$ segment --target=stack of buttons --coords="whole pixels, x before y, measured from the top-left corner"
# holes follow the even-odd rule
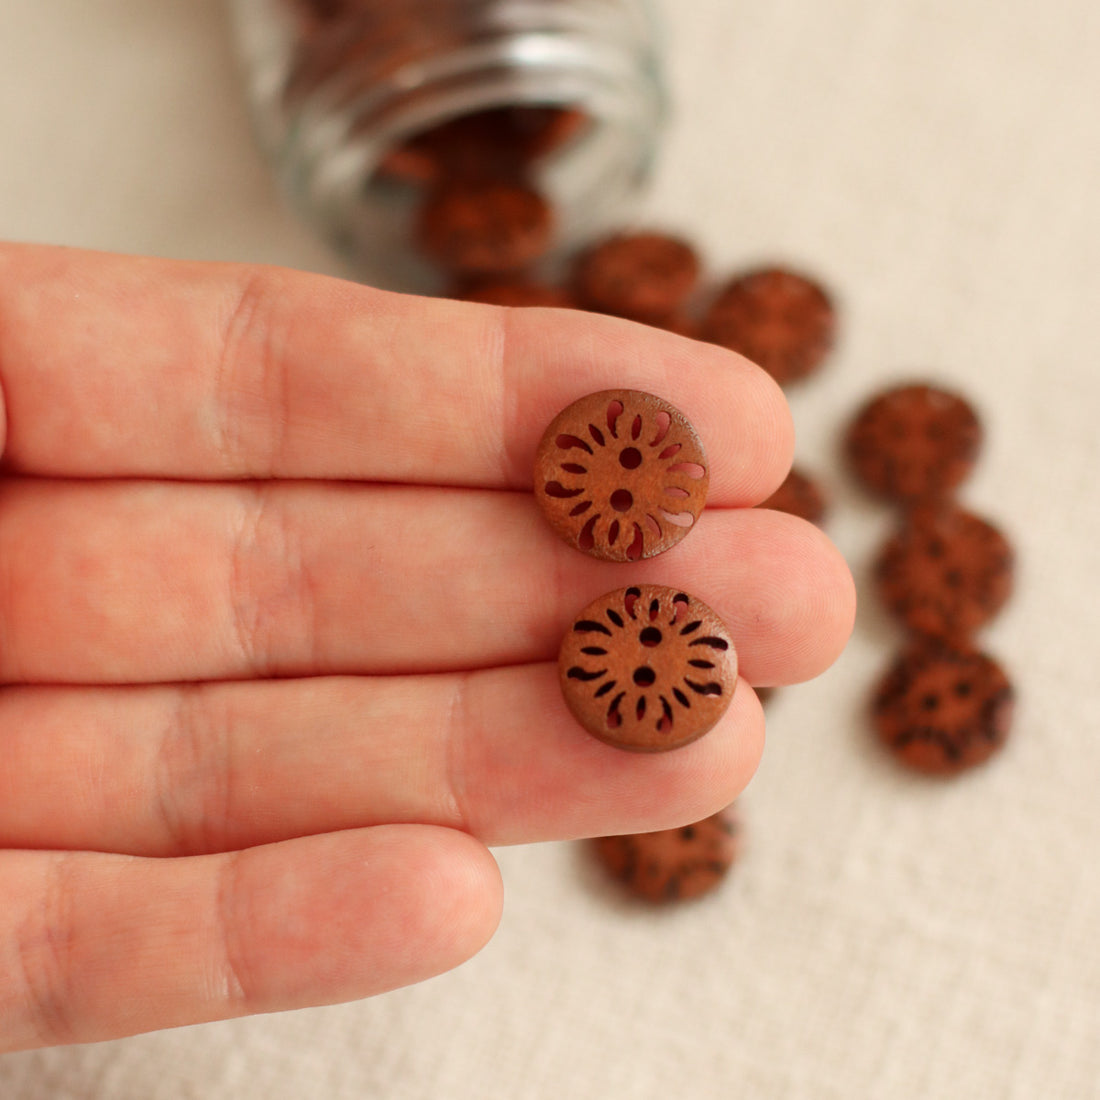
[[[847,455],[856,478],[872,493],[901,507],[900,527],[882,548],[874,566],[875,583],[883,603],[907,631],[908,643],[875,690],[872,707],[876,733],[907,767],[940,776],[957,774],[984,762],[1000,749],[1009,735],[1015,692],[1001,665],[977,646],[973,635],[1002,608],[1012,589],[1013,552],[1006,538],[991,522],[959,506],[954,493],[974,467],[981,444],[981,426],[975,411],[962,396],[930,385],[916,383],[893,388],[873,398],[858,412],[846,435]]]

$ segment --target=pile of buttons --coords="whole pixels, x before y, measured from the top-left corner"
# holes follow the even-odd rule
[[[881,602],[906,629],[910,643],[885,675],[873,698],[873,723],[880,737],[909,768],[947,776],[982,763],[1002,746],[1009,732],[1015,691],[1000,665],[976,645],[973,635],[1003,607],[1012,588],[1013,552],[1005,536],[989,521],[959,506],[954,493],[973,468],[981,442],[981,425],[971,405],[960,395],[920,383],[893,388],[866,403],[849,427],[845,443],[853,473],[868,490],[900,507],[900,527],[883,546],[873,569]]]
[[[383,169],[424,189],[415,238],[420,251],[445,275],[449,297],[494,305],[575,308],[631,319],[726,347],[762,366],[783,388],[802,382],[822,366],[836,339],[836,310],[832,297],[816,279],[785,266],[754,267],[706,286],[699,252],[677,235],[653,231],[617,233],[591,244],[547,278],[555,224],[553,208],[530,181],[536,159],[576,137],[585,120],[574,111],[525,109],[486,112],[439,127],[394,153]],[[852,472],[866,489],[900,507],[900,526],[876,560],[878,594],[909,635],[909,642],[873,693],[872,722],[879,736],[905,765],[935,775],[952,775],[984,761],[1006,741],[1014,692],[998,662],[977,647],[973,635],[1005,603],[1011,587],[1012,551],[994,525],[961,507],[953,495],[975,462],[981,435],[977,417],[963,397],[915,382],[880,394],[859,411],[845,437]],[[586,395],[558,415],[543,434],[534,475],[535,495],[552,529],[576,549],[606,561],[631,562],[663,552],[685,538],[703,508],[709,474],[703,444],[681,413],[658,396],[625,390]],[[558,667],[565,702],[582,727],[604,742],[633,751],[667,751],[691,742],[711,728],[730,705],[738,664],[726,629],[715,613],[685,591],[639,584],[608,593],[574,616],[561,648]],[[649,903],[697,898],[718,886],[739,853],[740,829],[735,805],[710,817],[676,829],[595,839],[593,849],[605,869],[631,892]],[[820,526],[826,517],[827,496],[812,473],[798,466],[762,507],[788,512]]]

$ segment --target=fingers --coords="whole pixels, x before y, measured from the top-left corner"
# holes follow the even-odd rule
[[[493,859],[479,843],[452,830],[403,825],[312,837],[225,855],[168,860],[139,859],[94,853],[0,852],[0,891],[6,900],[0,918],[0,1050],[105,1039],[184,1024],[359,998],[423,979],[457,965],[481,948],[496,928],[501,905],[500,878]]]
[[[669,827],[700,819],[733,801],[750,779],[762,751],[764,722],[759,702],[747,684],[739,684],[725,717],[705,737],[676,752],[640,755],[611,748],[582,731],[562,702],[555,665],[543,664],[466,674],[387,678],[334,678],[150,688],[11,688],[0,695],[0,747],[6,763],[0,774],[0,847],[89,849],[161,856],[225,851],[306,835],[392,822],[443,825],[470,832],[485,844],[522,843]]]
[[[515,310],[398,295],[289,270],[140,259],[36,246],[0,245],[0,388],[6,400],[5,468],[16,473],[77,477],[139,476],[212,480],[279,477],[373,480],[515,488],[529,487],[535,447],[546,424],[563,406],[594,390],[625,387],[656,392],[692,419],[709,452],[711,501],[720,504],[756,504],[783,479],[792,451],[791,421],[781,393],[768,376],[732,353],[638,325],[574,311]]]
[[[320,484],[204,485],[16,481],[5,484],[0,495],[0,674],[8,682],[123,683],[345,673],[399,673],[461,669],[553,659],[570,616],[605,591],[642,581],[678,585],[710,604],[727,623],[739,652],[742,674],[753,683],[789,683],[818,674],[834,659],[850,632],[854,606],[850,574],[837,553],[817,530],[786,515],[756,510],[707,510],[689,539],[661,558],[627,565],[599,563],[569,548],[549,531],[528,494]]]

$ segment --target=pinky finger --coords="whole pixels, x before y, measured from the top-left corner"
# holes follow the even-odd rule
[[[489,851],[464,833],[434,826],[398,825],[312,836],[224,854],[173,859],[146,859],[88,852],[0,851],[0,895],[7,900],[0,916],[0,1051],[106,1039],[197,1022],[351,1000],[419,981],[458,965],[479,950],[495,931],[501,908],[501,878]]]

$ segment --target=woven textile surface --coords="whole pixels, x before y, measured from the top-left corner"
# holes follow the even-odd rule
[[[1100,7],[1088,0],[1035,5],[1016,0],[664,2],[673,120],[638,224],[666,226],[699,241],[713,274],[780,259],[818,274],[835,293],[842,313],[839,346],[824,371],[791,391],[799,462],[823,480],[833,502],[827,528],[853,566],[862,604],[853,640],[830,673],[774,697],[763,765],[742,798],[746,851],[722,891],[696,904],[659,913],[625,903],[572,843],[498,850],[507,898],[500,932],[472,962],[439,978],[365,1002],[181,1029],[108,1043],[0,1057],[3,1100],[468,1100],[708,1100],[1081,1099],[1100,1096],[1100,684],[1096,671],[1100,614],[1100,351]],[[222,6],[215,0],[13,0],[0,35],[0,237],[193,258],[255,260],[341,274],[338,263],[283,206],[252,140]],[[981,638],[1013,674],[1021,697],[1007,750],[986,768],[945,783],[904,774],[875,744],[866,725],[866,694],[900,640],[870,592],[869,565],[893,518],[850,483],[837,452],[844,421],[877,388],[921,376],[964,391],[983,412],[987,445],[961,499],[1005,529],[1020,556],[1017,595]]]

